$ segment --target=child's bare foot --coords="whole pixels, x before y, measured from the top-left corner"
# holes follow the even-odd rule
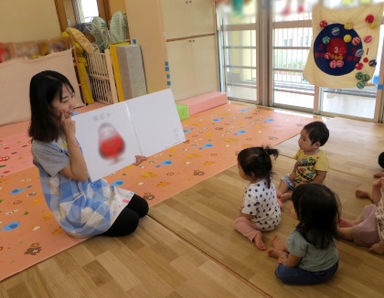
[[[339,227],[351,227],[355,224],[351,221],[346,219],[340,218],[339,223]]]
[[[283,202],[291,199],[292,195],[292,192],[287,192],[283,194],[282,193],[281,199]]]
[[[384,172],[382,171],[383,172],[378,172],[373,175],[374,178],[379,178],[384,177]]]
[[[355,196],[358,198],[366,198],[370,199],[370,195],[369,192],[368,192],[361,190],[357,189],[355,192]]]
[[[254,239],[253,240],[255,244],[256,247],[261,250],[266,250],[266,247],[262,239],[262,233],[259,231],[257,231],[257,232]]]
[[[275,248],[271,248],[273,249],[269,249],[267,252],[268,256],[278,259],[279,258],[281,254],[279,250]]]
[[[285,247],[283,243],[278,237],[276,234],[272,240],[272,244],[273,248],[277,249],[278,250],[284,251],[285,249]]]
[[[375,253],[380,254],[384,254],[384,248],[381,244],[380,246],[380,243],[376,243],[372,245],[369,249],[369,251]]]
[[[277,198],[280,199],[281,199],[282,195],[283,194],[279,191],[277,191],[276,194]]]

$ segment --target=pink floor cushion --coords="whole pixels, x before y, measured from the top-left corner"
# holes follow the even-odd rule
[[[228,101],[226,93],[217,91],[213,91],[215,92],[210,92],[206,93],[193,97],[183,100],[176,102],[180,104],[188,106],[189,110],[189,115],[193,115],[198,113],[204,111],[211,109],[218,106],[226,104]]]

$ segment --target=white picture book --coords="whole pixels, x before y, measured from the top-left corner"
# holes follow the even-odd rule
[[[138,97],[73,116],[73,119],[76,123],[76,137],[82,149],[87,166],[91,181],[94,181],[111,174],[135,162],[135,155],[142,155],[148,157],[185,141],[185,137],[171,89],[166,89],[161,91]]]

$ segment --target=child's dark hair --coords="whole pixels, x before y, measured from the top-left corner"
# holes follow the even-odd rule
[[[29,136],[37,140],[44,142],[50,142],[58,139],[61,130],[60,127],[59,116],[55,114],[52,104],[54,99],[58,94],[60,99],[62,98],[63,86],[66,85],[73,93],[74,91],[73,87],[65,76],[55,71],[47,70],[48,71],[43,71],[33,76],[30,83],[29,96],[30,94],[31,120],[29,131]]]
[[[329,131],[325,124],[323,122],[319,121],[314,121],[304,126],[303,129],[307,131],[309,138],[313,145],[315,142],[319,142],[322,147],[327,141],[329,137]]]
[[[339,201],[337,196],[327,187],[321,184],[304,184],[299,186],[293,191],[292,198],[293,205],[299,221],[300,221],[296,228],[297,230],[306,240],[317,248],[324,249],[328,247],[334,238],[337,238],[337,224],[339,221]]]
[[[268,147],[251,147],[242,150],[238,155],[238,162],[245,175],[258,179],[266,179],[268,188],[270,187],[272,170],[272,163],[270,155],[273,155],[276,159],[279,153],[277,149],[273,149]]]

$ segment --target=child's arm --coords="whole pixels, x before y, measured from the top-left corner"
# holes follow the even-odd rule
[[[244,207],[245,206],[241,206],[239,210],[240,216],[243,217],[248,218],[246,219],[251,220],[256,216],[248,214],[242,212],[242,211]]]
[[[248,220],[252,220],[255,216],[253,215],[247,214],[240,212],[240,216],[247,218]]]
[[[298,265],[302,258],[295,255],[289,252],[288,249],[290,247],[297,247],[291,249],[299,254],[303,253],[303,257],[305,255],[307,247],[304,242],[292,234],[296,232],[293,232],[290,236],[285,244],[276,236],[273,238],[272,243],[273,248],[267,251],[269,256],[278,259],[278,263],[290,267],[295,267]]]
[[[326,177],[327,172],[325,171],[316,171],[316,175],[315,177],[310,183],[318,184],[322,184]]]
[[[268,250],[268,255],[277,259],[278,259],[278,263],[290,267],[296,267],[299,263],[301,259],[301,257],[298,257],[286,251],[275,248],[271,248],[273,249]]]
[[[287,258],[279,258],[279,263],[286,266],[291,267],[296,267],[299,263],[301,259],[301,257],[298,257],[290,253],[285,257]]]
[[[253,196],[253,192],[254,192],[253,188],[250,188],[248,187],[245,194],[244,193],[243,203],[239,210],[240,212],[239,216],[247,218],[248,220],[252,220],[256,215],[256,207],[254,207],[257,200],[257,198]]]
[[[289,174],[289,178],[293,181],[294,181],[296,177],[296,173],[298,164],[298,162],[296,162],[292,171],[290,175]]]
[[[62,119],[62,125],[64,132],[70,156],[70,162],[65,168],[60,171],[60,173],[74,180],[82,182],[87,180],[89,176],[86,164],[82,153],[75,137],[75,121],[69,118],[70,119]]]
[[[323,184],[324,181],[326,177],[328,168],[329,168],[329,162],[327,156],[322,152],[320,152],[320,155],[319,155],[315,165],[316,176],[314,178],[310,183],[319,184]]]

